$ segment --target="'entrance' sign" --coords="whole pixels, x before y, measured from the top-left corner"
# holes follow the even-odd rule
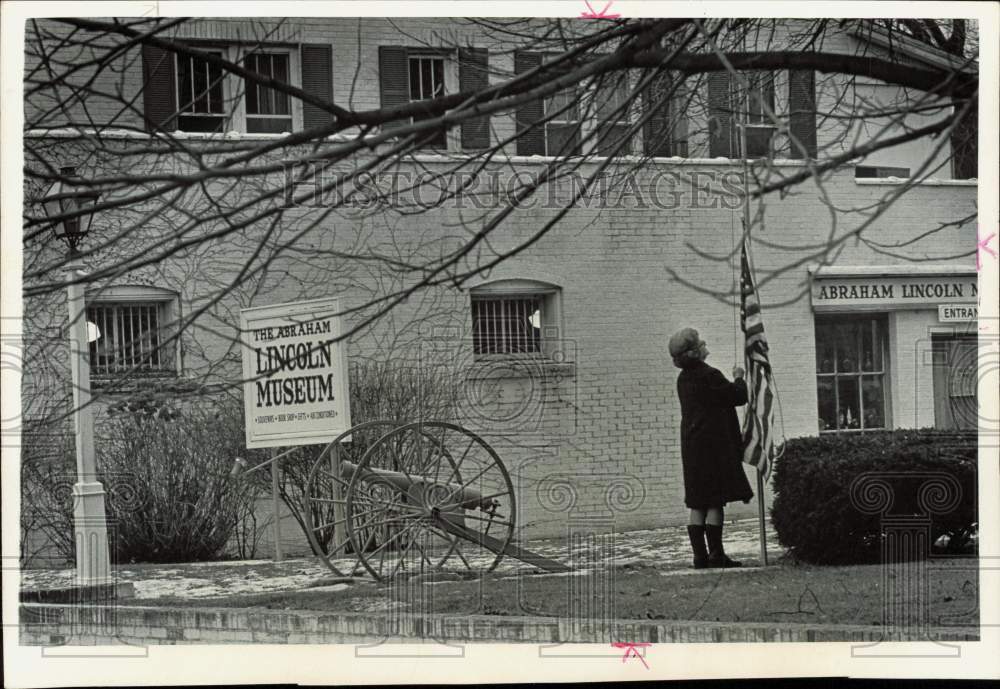
[[[938,320],[942,323],[963,322],[976,321],[978,318],[978,306],[975,304],[943,304],[938,306]]]
[[[345,343],[335,341],[342,332],[337,298],[241,309],[241,333],[244,386],[244,403],[247,448],[255,448],[323,443],[331,441],[350,427],[350,416]]]

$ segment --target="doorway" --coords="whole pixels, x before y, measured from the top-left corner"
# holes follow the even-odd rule
[[[977,391],[978,379],[978,341],[975,335],[942,335],[932,337],[935,429],[973,431],[978,427]]]

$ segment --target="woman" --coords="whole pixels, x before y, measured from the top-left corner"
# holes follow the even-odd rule
[[[674,365],[682,369],[677,383],[682,415],[681,430],[681,450],[685,491],[685,502],[690,511],[688,531],[694,555],[694,568],[741,566],[725,554],[722,543],[724,509],[725,503],[737,501],[749,502],[753,494],[741,465],[741,436],[735,408],[746,403],[748,398],[743,369],[737,366],[733,370],[734,382],[730,383],[721,372],[705,363],[709,350],[695,329],[684,328],[671,337],[668,346]]]

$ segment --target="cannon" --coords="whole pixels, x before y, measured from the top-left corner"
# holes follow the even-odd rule
[[[378,581],[418,572],[454,569],[469,576],[492,571],[506,555],[551,572],[569,571],[567,566],[514,544],[516,499],[509,473],[494,449],[472,431],[451,423],[437,421],[402,424],[389,421],[374,421],[356,425],[327,445],[312,465],[306,487],[306,511],[309,522],[308,535],[313,548],[333,572],[341,577],[353,557],[352,576],[362,567]]]

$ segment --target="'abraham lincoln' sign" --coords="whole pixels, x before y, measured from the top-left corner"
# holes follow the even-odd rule
[[[350,418],[345,343],[336,341],[342,334],[338,299],[322,299],[245,309],[241,310],[241,330],[246,438],[248,448],[302,445],[329,442],[349,428]]]

